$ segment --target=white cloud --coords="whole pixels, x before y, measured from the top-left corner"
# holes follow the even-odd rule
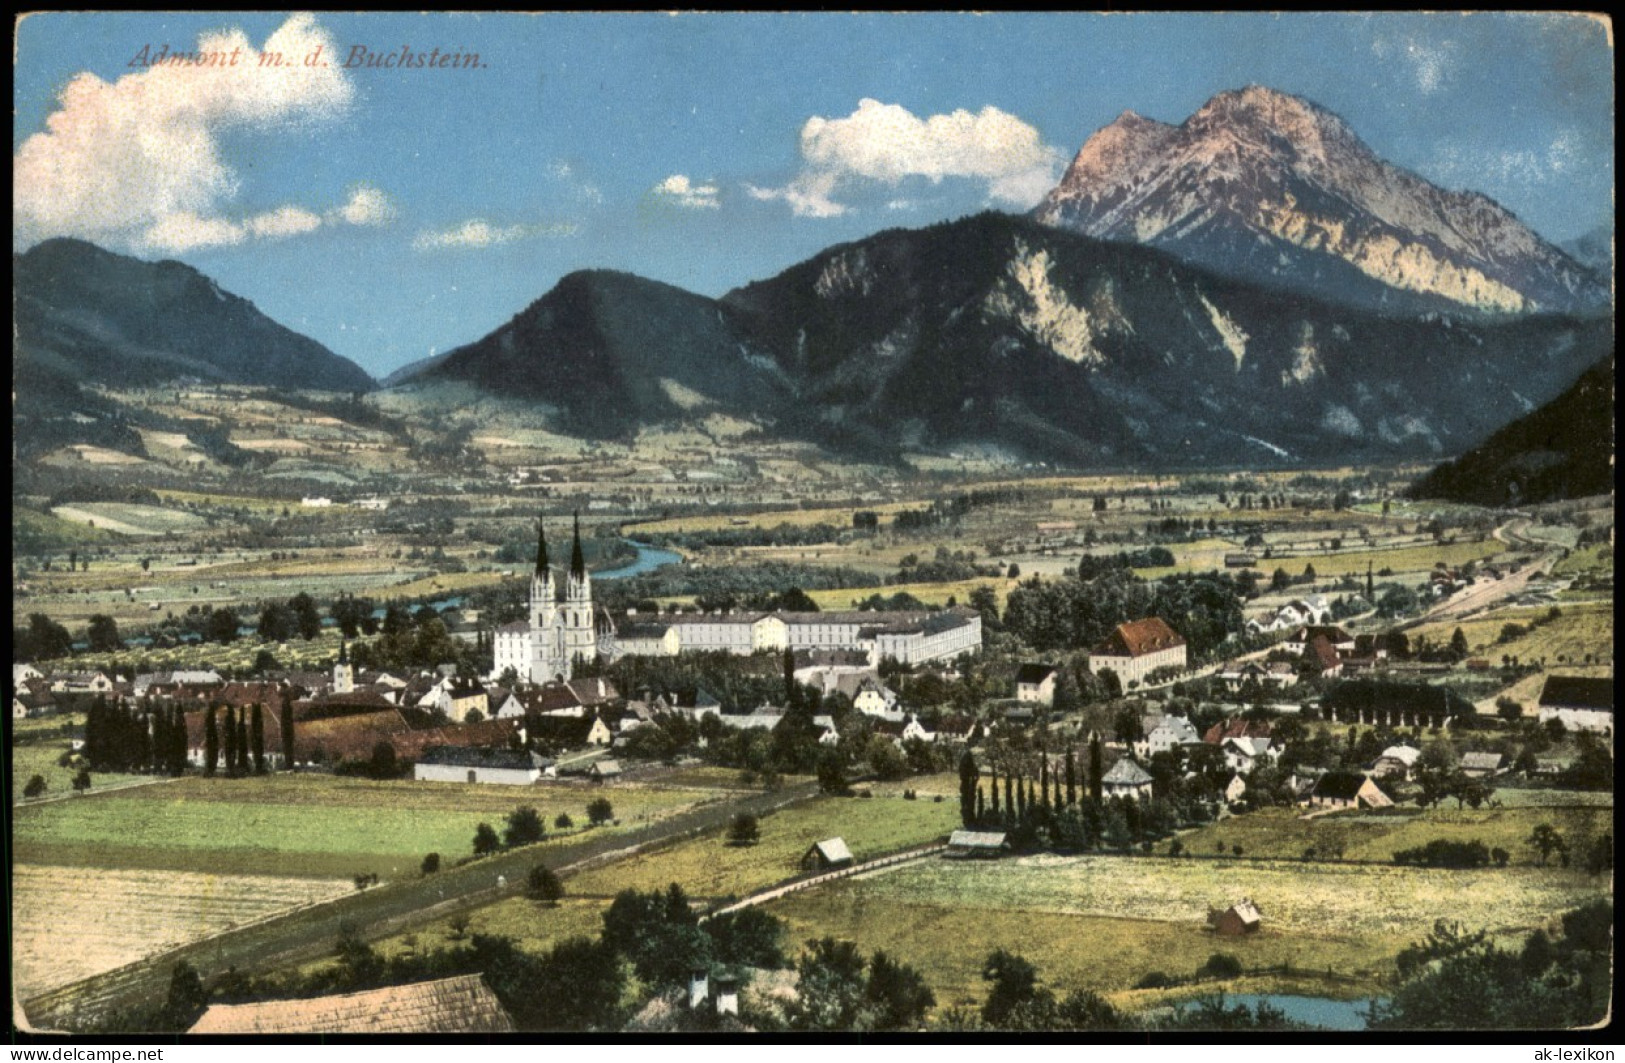
[[[359,226],[377,226],[386,224],[394,219],[398,213],[396,207],[381,190],[366,184],[360,184],[353,189],[350,198],[345,205],[328,213],[328,221],[340,221]]]
[[[31,242],[53,236],[74,236],[127,247],[171,250],[241,241],[249,230],[221,216],[240,185],[238,176],[221,156],[219,136],[230,128],[268,129],[335,116],[350,104],[354,89],[340,66],[306,67],[301,60],[320,45],[331,55],[336,44],[310,13],[291,15],[264,43],[264,52],[281,53],[287,66],[261,66],[261,56],[240,29],[203,34],[195,51],[205,62],[165,62],[109,83],[86,71],[65,86],[43,132],[28,137],[14,155],[14,241]]]
[[[244,228],[254,236],[268,238],[282,238],[312,231],[323,223],[320,217],[302,208],[291,206],[287,206],[250,218],[244,224]]]
[[[718,200],[719,188],[713,183],[696,183],[684,174],[673,174],[655,186],[652,192],[663,200],[690,209],[717,209],[720,205]]]
[[[420,251],[450,248],[470,248],[481,249],[508,243],[518,239],[540,237],[561,237],[573,235],[579,227],[570,223],[556,223],[541,225],[525,225],[495,226],[481,219],[473,219],[445,230],[420,232],[413,240],[413,248]]]
[[[965,110],[919,118],[902,106],[864,98],[853,113],[843,118],[810,117],[801,129],[800,146],[804,171],[781,189],[749,188],[757,199],[784,199],[799,216],[834,217],[848,209],[833,198],[837,188],[862,179],[894,186],[909,177],[923,177],[937,183],[948,177],[986,181],[989,198],[1017,206],[1032,206],[1055,184],[1062,159],[1061,152],[1044,143],[1036,128],[990,104],[975,113]]]
[[[759,187],[747,184],[746,189],[752,197],[761,200],[781,199],[787,202],[797,216],[821,218],[841,216],[848,208],[830,198],[838,179],[836,174],[825,172],[812,172],[800,175],[783,188],[777,189]]]
[[[219,218],[204,218],[188,211],[171,211],[153,223],[143,235],[143,244],[153,250],[170,253],[180,253],[197,248],[241,243],[246,235],[241,225]]]

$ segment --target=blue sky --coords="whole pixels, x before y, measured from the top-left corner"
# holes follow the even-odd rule
[[[178,257],[375,374],[485,335],[577,268],[619,268],[712,295],[786,267],[833,243],[982,210],[1030,208],[1091,133],[1126,110],[1178,124],[1215,93],[1255,82],[1306,97],[1340,114],[1377,153],[1446,187],[1483,191],[1554,241],[1613,223],[1613,60],[1603,26],[1582,17],[1557,15],[431,15],[47,13],[22,22],[15,69],[14,247],[69,234],[144,258]],[[359,47],[376,58],[397,58],[402,51],[478,56],[478,67],[343,66]],[[169,51],[238,53],[238,67],[141,66],[164,45]],[[256,55],[274,50],[289,65],[270,69]],[[320,45],[323,67],[302,63]]]

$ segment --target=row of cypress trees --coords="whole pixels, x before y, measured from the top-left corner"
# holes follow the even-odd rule
[[[1078,805],[1080,790],[1085,784],[1071,748],[1064,754],[1064,777],[1051,779],[1048,755],[1040,757],[1040,773],[1036,789],[1032,778],[1006,775],[1003,781],[1003,801],[1001,806],[999,780],[996,772],[990,772],[991,804],[980,782],[980,771],[971,752],[967,749],[959,762],[961,822],[967,827],[1004,821],[1025,822],[1029,817],[1029,810],[1044,809],[1047,814]],[[1087,784],[1089,800],[1098,805],[1101,801],[1103,769],[1101,744],[1097,734],[1090,739]]]

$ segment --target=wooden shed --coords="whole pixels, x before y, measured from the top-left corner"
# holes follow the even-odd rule
[[[1261,912],[1250,899],[1244,899],[1224,910],[1210,909],[1207,917],[1208,925],[1218,934],[1224,936],[1241,936],[1257,932],[1261,926]]]
[[[799,866],[804,870],[810,871],[831,870],[848,866],[854,863],[854,858],[843,839],[837,837],[817,842],[808,849],[799,862]]]

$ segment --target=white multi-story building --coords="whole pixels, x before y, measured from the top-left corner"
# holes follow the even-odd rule
[[[872,665],[889,656],[905,664],[950,659],[960,654],[980,652],[982,641],[981,615],[964,607],[934,613],[857,611],[833,613],[724,613],[668,615],[656,620],[630,616],[617,635],[612,651],[600,643],[600,651],[611,657],[639,654],[667,656],[690,652],[723,652],[744,655],[765,651],[857,650],[868,655]]]
[[[1159,617],[1151,617],[1118,625],[1105,641],[1090,652],[1089,664],[1092,671],[1112,670],[1125,690],[1132,683],[1143,683],[1147,675],[1162,667],[1186,668],[1187,663],[1186,641]]]

